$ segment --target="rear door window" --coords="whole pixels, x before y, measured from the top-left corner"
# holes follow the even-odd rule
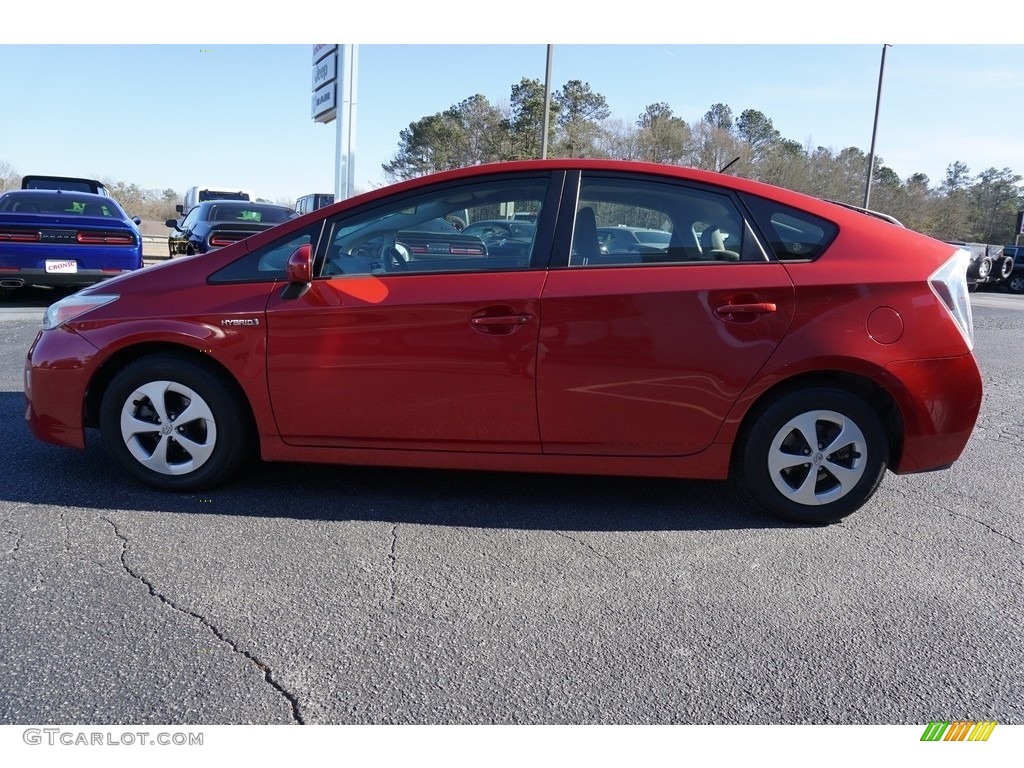
[[[744,202],[750,210],[758,227],[767,239],[769,248],[780,261],[810,261],[818,258],[831,243],[838,233],[838,227],[832,222],[804,211],[753,195],[742,195]]]

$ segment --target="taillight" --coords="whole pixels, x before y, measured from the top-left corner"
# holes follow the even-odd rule
[[[971,350],[974,344],[973,321],[966,276],[971,254],[964,249],[957,249],[951,258],[932,274],[928,280],[930,288],[948,310]]]
[[[14,230],[0,230],[0,242],[38,242],[41,238],[40,232],[36,231]]]
[[[213,247],[223,247],[234,243],[243,238],[237,235],[217,234],[212,234],[209,239],[209,245]]]
[[[76,241],[81,244],[116,245],[135,245],[134,239],[131,235],[120,233],[104,232],[79,231],[76,235]]]

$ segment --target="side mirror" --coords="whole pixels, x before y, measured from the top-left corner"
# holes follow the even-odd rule
[[[141,225],[142,221],[140,217],[136,216],[133,216],[131,220],[137,225]]]
[[[288,284],[281,293],[281,299],[296,299],[306,292],[313,281],[313,248],[308,244],[296,248],[288,258],[288,263],[285,267],[285,273],[288,279]]]
[[[294,283],[308,284],[312,279],[312,250],[310,244],[305,244],[296,248],[289,257],[287,262],[286,271],[289,282]]]
[[[312,248],[310,244],[304,244],[296,248],[288,258],[286,266],[286,275],[288,284],[280,296],[285,299],[291,299],[301,297],[308,289],[312,281]]]
[[[178,203],[175,207],[176,212],[180,214],[185,212],[184,211],[183,205],[179,204]]]
[[[180,230],[179,225],[178,227],[179,222],[175,219],[170,219],[165,221],[165,226],[178,230]]]

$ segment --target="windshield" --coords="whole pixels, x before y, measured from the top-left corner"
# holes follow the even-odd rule
[[[275,224],[284,222],[298,215],[295,211],[277,206],[253,204],[249,205],[227,204],[225,205],[211,205],[207,216],[208,221],[229,221],[267,223]]]
[[[37,213],[67,215],[83,215],[122,218],[123,214],[111,198],[62,192],[18,192],[0,196],[0,212],[13,213]]]

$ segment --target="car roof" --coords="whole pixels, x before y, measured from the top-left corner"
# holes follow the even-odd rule
[[[112,199],[109,196],[86,191],[59,189],[50,189],[32,188],[26,189],[23,188],[19,189],[9,189],[2,194],[39,194],[84,195],[108,200]]]
[[[89,192],[73,190],[39,189],[13,189],[2,193],[0,195],[4,196],[33,197],[44,195],[71,197],[88,200],[93,200],[105,204],[113,203],[118,206],[117,200],[107,195]]]
[[[491,219],[483,219],[471,222],[468,226],[480,225],[481,224],[503,224],[519,226],[536,226],[536,222],[527,220],[521,220],[497,218],[493,218]]]
[[[648,227],[641,227],[622,225],[611,225],[609,226],[601,226],[597,228],[600,230],[617,230],[633,232],[665,232],[667,231]]]
[[[266,208],[279,208],[285,210],[292,210],[290,207],[273,203],[256,201],[251,201],[224,199],[213,199],[200,202],[194,207],[228,206],[245,207],[250,208],[254,206],[258,206]]]

